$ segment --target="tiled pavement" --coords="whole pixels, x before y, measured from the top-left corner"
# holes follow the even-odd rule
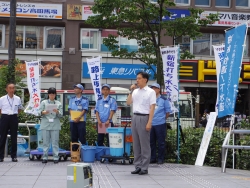
[[[133,165],[126,164],[126,165],[111,163],[106,163],[94,162],[92,166],[94,173],[94,183],[93,187],[98,188],[178,188],[197,188],[201,187],[208,188],[250,188],[250,171],[227,169],[227,173],[221,173],[221,168],[209,167],[198,167],[190,165],[168,164],[159,165],[155,164],[151,164],[149,168],[149,174],[141,176],[139,175],[131,175],[130,171],[134,170]],[[19,158],[19,163],[13,163],[10,158],[5,158],[4,162],[0,164],[0,188],[67,188],[67,165],[72,164],[72,162],[68,161],[55,164],[50,160],[45,166],[41,161],[31,161],[26,158]]]

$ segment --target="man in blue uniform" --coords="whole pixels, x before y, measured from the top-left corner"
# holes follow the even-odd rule
[[[151,158],[150,163],[156,163],[156,158],[157,160],[156,153],[156,142],[158,142],[158,164],[164,164],[165,146],[166,131],[167,129],[166,120],[168,117],[171,111],[171,107],[170,103],[165,97],[161,96],[160,91],[160,85],[157,83],[151,84],[151,88],[155,91],[156,95],[156,103],[153,120],[152,121],[152,127],[150,135],[151,156]]]
[[[109,125],[110,123],[112,128],[114,125],[112,121],[113,114],[116,112],[117,108],[117,104],[115,99],[109,95],[110,91],[110,87],[108,84],[104,84],[102,87],[102,97],[99,98],[96,104],[95,111],[96,111],[97,123],[97,131],[98,129],[98,128],[102,128],[102,126],[109,127]],[[98,146],[103,146],[105,133],[98,133]],[[108,134],[106,134],[107,142],[109,146],[109,141]]]
[[[13,162],[17,162],[17,138],[18,122],[18,118],[17,116],[19,112],[23,109],[21,102],[20,97],[14,95],[15,91],[15,86],[12,82],[6,85],[6,87],[7,95],[4,96],[0,98],[0,113],[1,117],[0,122],[0,162],[4,162],[4,151],[8,132],[10,129],[11,141],[11,157]]]
[[[69,112],[69,114],[73,113],[73,111],[77,111],[81,112],[80,115],[73,120],[70,120],[71,141],[72,142],[76,142],[80,141],[82,145],[86,144],[86,116],[88,109],[89,105],[89,101],[87,97],[82,96],[82,92],[84,89],[82,85],[80,84],[75,84],[74,87],[75,96],[70,99],[68,108]],[[76,151],[78,147],[76,146],[78,145],[73,145],[73,150]],[[83,116],[83,121],[81,120],[82,118]]]

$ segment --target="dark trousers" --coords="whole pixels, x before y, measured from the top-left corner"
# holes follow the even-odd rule
[[[158,145],[158,161],[164,161],[165,149],[165,142],[167,126],[165,122],[164,124],[154,126],[153,125],[150,133],[150,137],[151,155],[151,160],[156,160],[156,155],[157,143]]]
[[[1,115],[0,124],[0,159],[3,159],[4,157],[4,152],[6,141],[7,135],[9,130],[10,130],[11,140],[11,158],[16,158],[17,150],[17,139],[18,123],[18,119],[17,115],[7,115],[3,114]]]
[[[70,123],[71,138],[71,142],[76,142],[80,141],[82,145],[86,145],[86,122],[84,121],[82,122],[77,122],[79,123],[71,122]],[[78,145],[73,145],[73,151],[76,151],[78,147]]]
[[[96,124],[97,126],[97,131],[98,135],[97,136],[97,142],[98,146],[104,146],[104,139],[106,135],[107,143],[108,148],[109,146],[109,134],[98,133],[98,129],[98,123]],[[111,124],[111,127],[115,127],[114,126],[113,122],[109,123]]]

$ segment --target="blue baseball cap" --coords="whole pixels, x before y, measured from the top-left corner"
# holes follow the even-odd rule
[[[157,83],[155,83],[151,85],[150,88],[155,87],[159,89],[160,89],[160,85]]]
[[[104,84],[102,87],[102,90],[105,86],[106,87],[110,89],[110,86],[108,84]]]
[[[78,84],[74,85],[74,88],[76,88],[76,87],[82,90],[84,90],[84,88],[81,84]]]

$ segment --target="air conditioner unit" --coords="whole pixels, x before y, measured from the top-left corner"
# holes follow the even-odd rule
[[[93,188],[93,177],[92,168],[90,164],[86,163],[76,163],[67,166],[67,188]]]

